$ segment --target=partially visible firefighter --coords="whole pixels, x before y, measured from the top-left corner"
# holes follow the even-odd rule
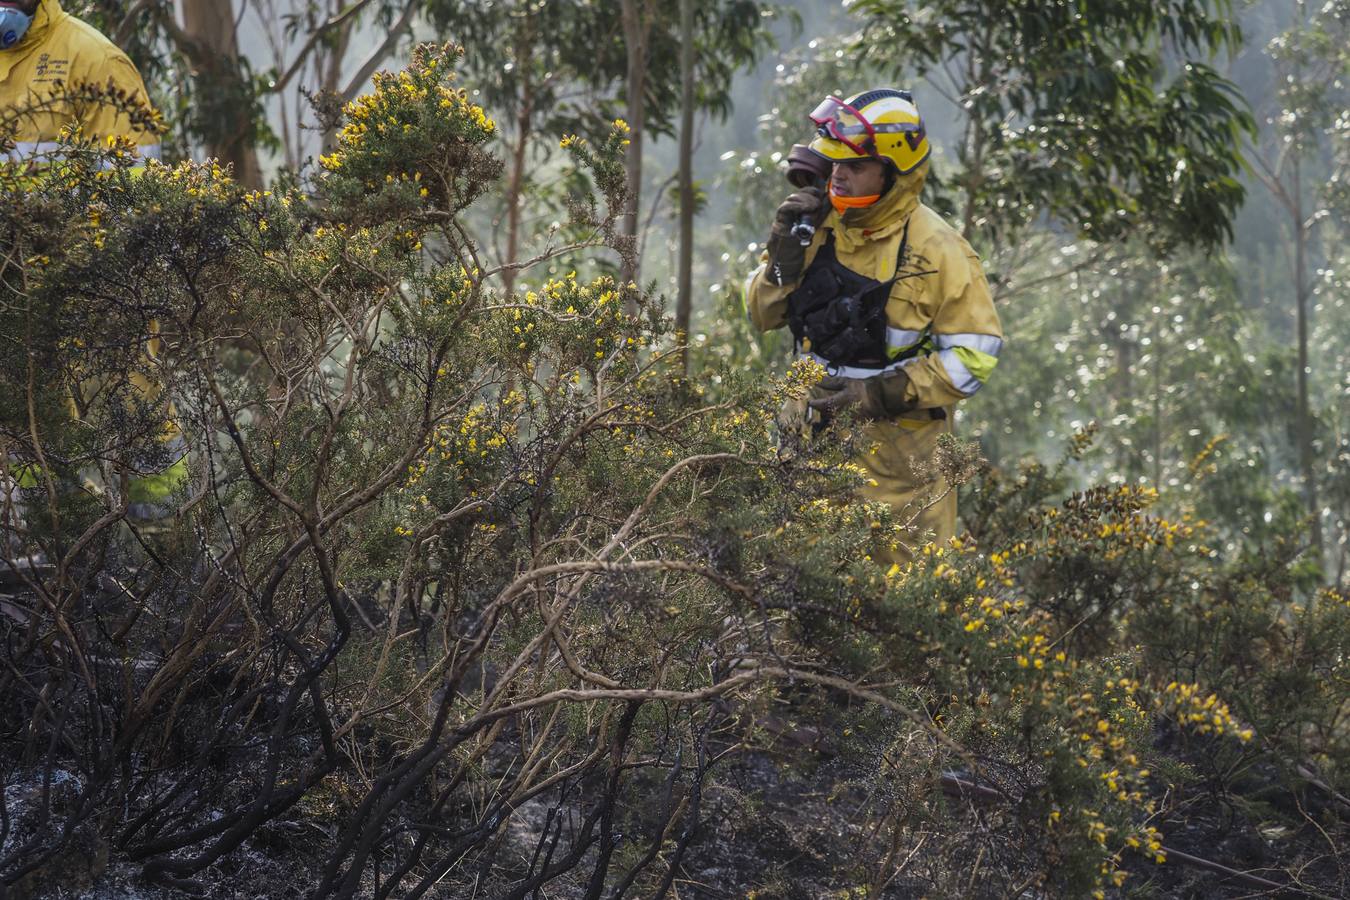
[[[160,155],[160,129],[140,74],[125,53],[90,25],[67,13],[58,0],[0,0],[0,122],[4,123],[5,152],[0,152],[0,162],[9,162],[16,186],[57,163],[77,144],[105,149],[113,138],[122,142],[121,151],[134,157],[132,171]],[[114,461],[119,488],[130,518],[153,522],[171,513],[171,496],[186,478],[186,454],[158,378],[153,375],[160,347],[156,323],[150,322],[143,363],[130,376],[135,403],[159,408],[163,417],[154,451],[139,459],[135,453]],[[11,504],[11,519],[16,520],[14,487],[35,488],[45,482],[44,474],[28,452],[26,462],[10,455],[10,479],[3,492]],[[66,405],[71,418],[81,420],[82,395],[96,392],[102,386],[94,379],[74,387]],[[82,489],[102,490],[85,476]],[[77,341],[90,336],[72,335]]]
[[[159,135],[135,123],[134,107],[150,108],[142,78],[126,54],[94,28],[64,11],[58,0],[0,0],[0,107],[6,115],[23,111],[14,121],[12,159],[45,160],[60,154],[59,140],[64,130],[78,125],[87,139],[126,136],[136,145],[136,151],[142,158],[157,158],[160,154]],[[126,100],[119,104],[102,100],[72,101],[62,99],[81,86],[108,88]]]
[[[905,562],[922,541],[946,542],[956,533],[956,495],[933,465],[940,436],[951,432],[956,404],[978,392],[990,377],[1003,345],[1003,333],[978,256],[962,236],[919,199],[929,169],[930,143],[917,108],[909,92],[885,88],[866,91],[844,100],[830,95],[809,116],[818,131],[807,149],[819,165],[824,185],[793,179],[801,187],[779,206],[771,229],[764,265],[751,277],[746,293],[749,315],[760,330],[790,327],[798,353],[823,365],[828,375],[783,418],[786,425],[817,433],[831,417],[847,409],[866,422],[859,462],[871,476],[862,496],[890,504],[902,523],[914,519],[914,540],[899,543],[883,554],[886,561]]]

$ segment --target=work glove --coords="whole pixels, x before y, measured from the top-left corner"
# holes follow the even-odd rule
[[[801,276],[804,265],[806,247],[802,243],[800,238],[791,234],[792,227],[799,221],[804,219],[814,224],[818,219],[825,204],[825,191],[821,188],[812,186],[793,192],[777,209],[767,244],[769,280],[778,285],[795,283]]]
[[[808,406],[827,415],[836,414],[852,408],[861,416],[868,419],[889,418],[914,408],[906,398],[909,379],[904,370],[893,370],[882,375],[863,379],[848,378],[841,376],[827,376],[816,387],[829,393],[824,396],[808,400]]]

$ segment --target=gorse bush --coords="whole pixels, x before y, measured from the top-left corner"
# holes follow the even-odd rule
[[[625,125],[600,138],[561,140],[599,192],[572,198],[566,236],[536,260],[489,265],[462,216],[498,174],[493,121],[454,84],[455,49],[422,47],[410,67],[345,108],[335,147],[313,170],[249,193],[213,164],[131,166],[117,151],[71,144],[65,160],[39,171],[4,168],[3,436],[8,553],[0,723],[8,789],[0,878],[22,895],[69,883],[71,858],[132,863],[151,881],[199,887],[230,874],[242,854],[287,860],[274,893],[363,896],[663,896],[698,863],[720,821],[775,813],[737,785],[746,761],[782,751],[782,708],[827,739],[794,758],[804,777],[834,777],[810,761],[823,752],[845,764],[836,791],[870,827],[809,883],[867,894],[971,896],[1025,890],[1075,897],[1156,879],[1171,826],[1194,824],[1192,797],[1262,795],[1262,810],[1336,834],[1345,778],[1346,597],[1293,592],[1286,559],[1224,565],[1206,545],[1203,522],[1155,514],[1156,496],[1132,487],[1064,496],[1060,474],[1040,467],[977,479],[966,505],[970,535],[887,571],[871,557],[909,534],[912,512],[856,501],[861,447],[848,420],[804,447],[779,447],[772,422],[781,402],[819,374],[799,365],[778,381],[723,368],[688,378],[657,299],[602,273],[536,279],[533,262],[617,252]],[[186,445],[191,475],[158,519],[133,509],[133,483],[169,465]],[[715,888],[802,896],[807,875],[758,871]],[[954,484],[979,468],[973,449],[950,443],[935,465]],[[1339,875],[1323,861],[1297,877],[1333,894]],[[521,270],[514,293],[496,287],[506,266]]]
[[[215,165],[145,166],[72,145],[68,162],[12,177],[8,327],[26,352],[8,357],[5,466],[55,487],[21,487],[23,520],[6,517],[31,564],[19,570],[34,600],[12,628],[14,658],[6,686],[28,696],[5,714],[17,741],[35,713],[48,736],[19,755],[79,770],[81,821],[122,798],[132,804],[97,836],[152,878],[174,881],[203,871],[278,817],[331,801],[342,808],[311,888],[325,894],[416,893],[481,877],[465,851],[490,860],[510,813],[529,803],[586,804],[582,830],[538,835],[551,861],[538,871],[491,873],[522,893],[597,854],[595,883],[606,880],[630,770],[666,766],[686,743],[708,739],[708,717],[679,710],[792,670],[791,653],[769,666],[729,673],[726,657],[749,650],[755,583],[780,545],[761,538],[799,496],[844,496],[857,476],[827,462],[795,467],[779,460],[767,426],[775,402],[772,385],[737,386],[729,400],[701,401],[702,387],[675,378],[660,316],[623,312],[646,303],[633,286],[572,275],[501,297],[457,213],[486,189],[499,164],[484,148],[493,124],[453,86],[449,52],[422,50],[411,68],[347,108],[348,123],[311,183],[246,193]],[[149,525],[128,514],[128,481],[166,466],[170,417],[192,447],[192,475],[172,520]],[[608,197],[576,199],[577,225],[602,241],[610,230],[626,129],[620,124],[600,143],[566,142]],[[71,830],[48,809],[5,857],[7,879],[28,884],[64,852]],[[644,885],[655,856],[634,860],[627,881]],[[647,702],[665,708],[657,729]],[[82,714],[44,720],[57,707]]]

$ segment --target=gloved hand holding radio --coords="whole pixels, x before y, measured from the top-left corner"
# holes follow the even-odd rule
[[[799,237],[792,234],[793,226],[804,219],[814,224],[826,202],[826,193],[822,187],[808,186],[800,189],[789,196],[777,209],[767,244],[768,259],[768,277],[773,283],[781,285],[796,282],[801,276],[804,266],[806,246]]]
[[[909,380],[908,375],[902,370],[897,369],[875,377],[860,379],[837,376],[829,376],[819,381],[818,388],[830,392],[824,396],[808,400],[808,406],[828,415],[856,407],[858,415],[871,419],[888,418],[910,410],[912,406],[906,397]]]

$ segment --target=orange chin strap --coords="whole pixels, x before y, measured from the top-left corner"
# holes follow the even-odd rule
[[[849,209],[865,208],[874,204],[880,199],[880,194],[861,196],[842,196],[835,193],[831,187],[829,195],[830,201],[836,212],[841,216]]]

